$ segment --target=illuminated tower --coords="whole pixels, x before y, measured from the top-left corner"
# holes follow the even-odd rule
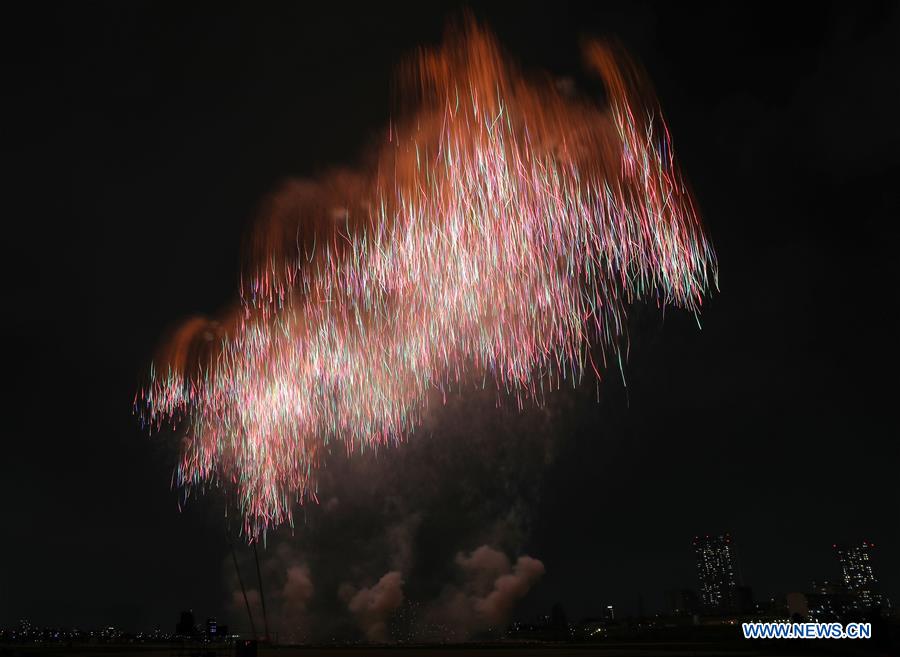
[[[700,584],[700,596],[703,607],[710,611],[734,611],[737,607],[737,584],[736,580],[734,547],[730,534],[726,535],[695,537],[693,543],[697,561],[698,576]]]
[[[873,572],[869,554],[874,545],[864,540],[861,544],[843,545],[834,545],[844,584],[848,591],[856,596],[860,609],[867,609],[880,608],[882,601],[881,597],[877,590],[878,584]]]

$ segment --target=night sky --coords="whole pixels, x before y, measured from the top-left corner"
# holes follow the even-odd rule
[[[524,67],[582,81],[578,42],[585,35],[617,38],[649,72],[719,259],[722,288],[704,309],[701,331],[688,313],[638,306],[631,315],[631,355],[624,372],[610,371],[600,386],[554,395],[544,409],[494,409],[491,399],[456,399],[438,410],[411,443],[377,459],[334,460],[320,489],[333,504],[308,509],[293,537],[278,531],[268,549],[289,544],[309,565],[316,592],[310,612],[329,627],[341,627],[338,584],[376,581],[395,558],[394,528],[404,530],[407,596],[431,600],[452,577],[453,555],[487,544],[542,560],[547,572],[515,611],[527,619],[561,601],[571,619],[596,614],[609,602],[624,612],[665,610],[665,590],[697,586],[691,544],[694,534],[730,532],[736,541],[743,578],[758,598],[808,588],[810,580],[837,577],[832,542],[874,541],[874,569],[895,604],[900,604],[900,494],[898,490],[896,268],[900,126],[900,12],[896,4],[733,5],[516,3],[471,7]],[[188,315],[216,313],[236,298],[242,245],[260,201],[283,180],[355,163],[391,116],[391,78],[398,63],[419,45],[434,45],[461,7],[445,3],[363,9],[330,1],[313,10],[299,3],[281,9],[75,4],[4,16],[4,150],[9,161],[4,216],[5,425],[0,463],[0,627],[27,616],[35,623],[172,628],[183,607],[227,620],[232,587],[220,497],[192,499],[180,514],[170,483],[177,436],[147,437],[132,414],[133,397],[164,334]]]

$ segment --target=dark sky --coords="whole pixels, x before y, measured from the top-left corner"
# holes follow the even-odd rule
[[[565,76],[580,71],[578,40],[584,34],[617,37],[650,73],[719,258],[722,286],[704,312],[702,332],[687,314],[638,308],[634,314],[626,392],[616,372],[597,391],[590,385],[518,420],[508,410],[457,421],[467,404],[448,406],[431,435],[372,466],[390,496],[418,496],[419,479],[405,477],[402,466],[420,457],[465,493],[457,516],[439,486],[422,506],[398,503],[419,522],[409,591],[433,591],[438,553],[473,550],[504,513],[505,499],[518,509],[515,538],[502,538],[506,550],[542,559],[547,573],[517,611],[524,618],[562,600],[572,618],[597,613],[608,601],[633,611],[641,593],[647,609],[663,608],[665,590],[695,585],[691,539],[694,534],[730,531],[738,544],[744,581],[760,596],[806,588],[811,579],[836,576],[832,542],[868,539],[876,544],[875,571],[896,603],[900,603],[900,510],[896,406],[896,222],[899,214],[900,11],[896,4],[689,4],[520,2],[473,8],[523,66]],[[286,177],[312,176],[333,165],[352,164],[389,117],[392,73],[399,60],[419,44],[435,44],[459,7],[443,2],[369,9],[329,1],[314,11],[301,3],[282,9],[79,3],[3,17],[4,152],[9,160],[4,207],[5,424],[0,462],[0,627],[24,615],[40,623],[171,627],[182,607],[223,616],[227,591],[221,500],[196,499],[180,514],[169,483],[175,456],[172,438],[147,438],[130,412],[132,399],[162,335],[186,316],[220,310],[236,296],[241,242],[261,198]],[[312,509],[309,534],[296,538],[311,564],[340,570],[364,535],[385,530],[361,504],[337,526],[324,529]],[[477,464],[481,442],[465,443],[473,421],[479,437],[502,444]],[[337,464],[333,474],[366,469],[368,464]]]

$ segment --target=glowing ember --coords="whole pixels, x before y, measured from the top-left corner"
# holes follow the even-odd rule
[[[193,320],[176,335],[136,405],[150,426],[184,423],[186,429],[175,479],[187,491],[209,485],[223,486],[239,499],[246,534],[252,541],[273,525],[292,521],[292,505],[315,495],[317,474],[330,442],[337,441],[349,452],[390,445],[406,438],[417,427],[429,396],[465,384],[495,386],[521,404],[603,365],[608,356],[618,357],[629,302],[650,299],[696,312],[717,275],[715,258],[677,168],[666,125],[626,58],[597,43],[585,48],[586,62],[604,81],[608,96],[602,105],[571,98],[548,82],[527,81],[502,56],[490,35],[471,24],[437,51],[421,53],[400,86],[403,104],[416,108],[391,128],[371,172],[361,175],[335,174],[313,185],[286,190],[293,206],[280,208],[278,196],[253,240],[253,274],[243,282],[240,309],[221,323]]]

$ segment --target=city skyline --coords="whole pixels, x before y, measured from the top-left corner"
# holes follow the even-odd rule
[[[837,586],[826,579],[811,580],[808,587],[795,591],[785,590],[760,600],[753,597],[752,586],[738,580],[733,538],[730,533],[696,536],[692,540],[697,566],[696,588],[667,590],[667,608],[641,614],[616,614],[616,605],[604,602],[601,595],[596,605],[597,611],[578,619],[570,619],[571,630],[598,623],[603,628],[618,623],[672,617],[761,619],[778,616],[780,609],[787,611],[786,617],[792,620],[812,619],[822,621],[848,618],[879,611],[888,616],[895,612],[892,601],[881,594],[868,551],[876,546],[864,540],[848,545],[831,544],[836,556],[832,574],[841,579]],[[190,608],[179,612],[172,632],[159,625],[153,628],[122,628],[107,626],[91,630],[50,623],[34,627],[28,619],[20,619],[13,628],[0,627],[0,641],[9,641],[12,634],[33,633],[39,626],[47,637],[61,630],[76,632],[83,639],[85,634],[100,640],[119,640],[123,635],[139,641],[166,641],[203,636],[209,641],[219,637],[264,635],[261,627],[252,632],[240,609],[234,611],[229,624],[218,623],[216,615],[198,615]],[[415,627],[416,618],[409,618],[409,605],[420,607],[419,602],[408,600],[390,618],[391,631],[389,641],[422,642],[427,635]],[[539,614],[531,618],[512,618],[501,636],[515,637],[522,632],[522,626],[535,627],[535,623],[550,623],[551,614]]]

